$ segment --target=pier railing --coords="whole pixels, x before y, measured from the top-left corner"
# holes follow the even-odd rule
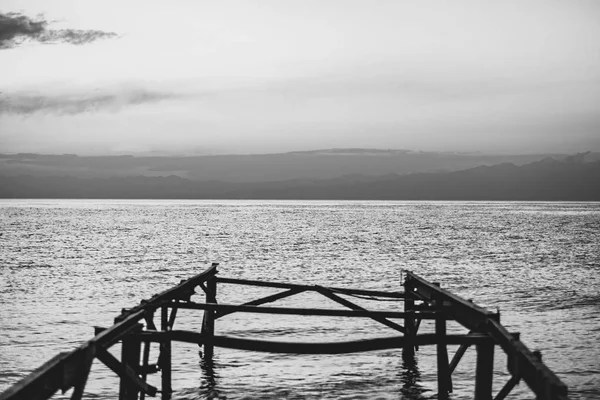
[[[337,354],[401,348],[404,356],[413,356],[419,346],[436,345],[438,399],[447,399],[453,389],[452,374],[470,345],[476,347],[476,365],[474,399],[479,400],[503,400],[520,381],[524,381],[538,399],[567,400],[567,387],[544,364],[539,353],[530,351],[520,340],[518,333],[509,333],[500,323],[500,316],[458,296],[412,273],[407,270],[403,291],[393,292],[306,285],[217,277],[217,264],[213,264],[209,269],[129,309],[123,309],[112,327],[105,329],[96,328],[96,336],[75,350],[57,355],[0,395],[0,400],[25,400],[48,399],[57,391],[65,392],[72,389],[71,399],[82,399],[92,363],[96,358],[120,377],[119,400],[143,399],[160,394],[162,399],[170,399],[172,394],[171,377],[171,345],[173,341],[195,343],[203,347],[204,361],[212,361],[215,346],[242,350],[302,354]],[[396,336],[340,342],[286,342],[239,338],[215,335],[215,321],[233,312],[370,318],[400,333]],[[218,304],[217,299],[217,284],[248,285],[283,289],[283,291],[242,304]],[[318,293],[348,308],[340,310],[313,308],[268,307],[262,305],[307,291]],[[404,311],[370,311],[343,297],[354,296],[376,299],[389,298],[404,300]],[[492,394],[493,363],[496,344],[507,354],[507,368],[510,378],[498,393]],[[172,329],[179,309],[204,310],[201,332]],[[465,334],[447,334],[446,328],[447,321],[457,321],[469,331]],[[435,333],[418,334],[421,321],[434,321]],[[161,390],[146,382],[147,374],[161,373]],[[153,364],[149,362],[151,343],[159,343],[158,361]],[[191,298],[198,286],[205,293],[205,303],[194,302]],[[108,349],[121,341],[121,359],[116,358]],[[459,346],[450,362],[448,348],[451,344]],[[160,311],[160,330],[155,323],[154,315]],[[403,319],[402,326],[391,319]]]

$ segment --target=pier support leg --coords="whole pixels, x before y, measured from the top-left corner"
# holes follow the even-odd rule
[[[435,321],[435,326],[437,353],[437,369],[438,391],[438,399],[443,400],[448,399],[448,393],[452,391],[452,387],[449,368],[448,354],[446,340],[447,342],[446,333],[446,320],[443,311],[443,301],[440,299],[436,299],[435,304],[438,317]]]
[[[139,369],[141,346],[141,341],[130,336],[129,338],[124,338],[122,342],[121,359],[122,364],[127,367],[127,366],[131,367],[134,371],[138,371]],[[139,391],[135,384],[134,384],[128,379],[123,377],[120,379],[119,392],[119,400],[137,400]],[[140,324],[138,331],[142,328]]]
[[[492,400],[492,394],[493,369],[494,363],[494,343],[482,344],[476,346],[477,355],[476,364],[475,393],[475,400]]]
[[[209,310],[204,310],[204,316],[202,330],[202,335],[210,341],[214,336],[214,331],[215,311]],[[216,304],[217,284],[216,277],[212,277],[206,281],[206,287],[207,291],[206,296],[206,303],[211,303]],[[212,342],[204,344],[204,360],[212,360],[214,352],[214,347]]]
[[[161,380],[161,385],[162,399],[167,400],[171,399],[172,390],[171,381],[171,370],[172,366],[171,347],[171,343],[170,339],[160,343],[160,358]],[[168,312],[169,308],[166,306],[161,306],[161,330],[165,331],[169,330],[169,323]]]
[[[414,307],[414,299],[412,293],[412,287],[407,279],[404,284],[404,291],[405,295],[404,304],[404,310],[407,314],[404,318],[404,325],[405,331],[404,336],[408,339],[405,343],[403,349],[403,357],[414,358],[415,346],[412,341],[416,334],[415,330]]]

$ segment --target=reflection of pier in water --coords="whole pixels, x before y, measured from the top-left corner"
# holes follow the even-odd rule
[[[211,268],[123,312],[109,329],[97,329],[96,336],[72,352],[59,354],[0,395],[0,400],[32,399],[48,399],[58,390],[66,391],[72,388],[71,399],[81,399],[83,394],[93,360],[98,359],[120,377],[119,400],[132,400],[160,394],[163,399],[171,399],[171,345],[173,341],[196,343],[202,347],[200,366],[204,379],[202,390],[208,395],[218,391],[216,368],[213,358],[214,346],[241,350],[296,354],[339,354],[398,348],[402,348],[402,369],[399,373],[403,395],[418,395],[425,390],[419,385],[420,375],[415,356],[418,346],[436,345],[438,399],[446,399],[453,390],[452,373],[469,347],[476,347],[475,400],[503,400],[522,379],[539,399],[567,400],[567,387],[542,363],[540,354],[531,352],[519,339],[519,333],[509,333],[500,323],[499,315],[463,299],[412,273],[407,271],[403,292],[393,292],[303,285],[217,277],[217,263]],[[398,336],[341,342],[281,342],[214,335],[215,320],[235,312],[364,318],[370,318],[403,334]],[[217,283],[284,289],[281,292],[239,305],[217,303]],[[316,292],[348,308],[343,310],[308,308],[268,307],[263,305],[307,291]],[[341,296],[399,299],[404,301],[404,311],[370,311]],[[498,393],[492,394],[493,361],[496,344],[507,354],[509,379]],[[201,332],[174,330],[173,326],[179,309],[204,310]],[[447,334],[447,321],[456,321],[468,331],[464,334]],[[147,374],[161,373],[161,391],[146,382]],[[435,323],[435,333],[418,334],[421,323],[428,320]],[[195,287],[200,287],[205,294],[206,303],[191,302]],[[107,350],[118,341],[122,342],[121,361]],[[158,343],[159,351],[157,363],[150,363],[151,343]],[[450,362],[447,354],[450,345],[459,346]],[[160,330],[154,323],[154,313],[160,311]],[[393,322],[392,318],[403,319],[404,325]]]

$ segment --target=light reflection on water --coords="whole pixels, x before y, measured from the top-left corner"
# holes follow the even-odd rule
[[[206,268],[210,262],[221,262],[220,276],[276,280],[313,284],[393,290],[400,289],[402,269],[409,269],[483,305],[502,312],[502,322],[512,331],[521,331],[523,341],[532,349],[541,349],[545,362],[569,385],[572,399],[600,398],[600,203],[340,202],[130,201],[8,201],[0,201],[0,304],[0,391],[60,351],[67,351],[92,336],[94,325],[109,326],[118,312]],[[217,349],[213,365],[202,365],[196,345],[174,345],[173,385],[178,399],[227,398],[431,398],[435,396],[435,348],[422,347],[414,360],[403,359],[399,350],[335,356],[305,356],[256,353]],[[392,335],[396,332],[369,320],[235,314],[216,321],[218,334],[306,341],[343,340]],[[473,390],[474,351],[469,351],[454,374],[454,399],[471,398]],[[95,362],[87,389],[96,398],[114,398],[117,382],[110,371]],[[275,292],[261,289],[221,285],[218,298],[221,302],[239,302]],[[301,294],[276,305],[329,307],[333,304],[314,295]],[[201,313],[181,310],[175,328],[200,329]],[[504,357],[496,357],[495,391],[506,381]],[[401,302],[366,303],[372,308],[401,309]],[[533,398],[523,383],[512,393],[515,399]],[[157,375],[149,383],[159,384]]]

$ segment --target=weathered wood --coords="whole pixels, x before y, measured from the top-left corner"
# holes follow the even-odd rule
[[[27,376],[0,394],[0,400],[29,400],[48,399],[59,389],[64,392],[73,387],[81,380],[81,371],[86,368],[87,358],[90,353],[95,355],[95,348],[86,344],[73,351],[60,353],[33,371]]]
[[[248,350],[252,350],[251,348],[252,343],[257,343],[266,348],[268,344],[273,343],[276,347],[282,343],[291,346],[295,343],[290,343],[278,341],[269,341],[240,338],[240,342],[236,342],[238,338],[214,335],[215,339],[211,340],[200,333],[192,331],[178,330],[171,331],[145,331],[138,334],[139,340],[146,341],[159,342],[174,341],[188,343],[202,344],[211,341],[215,347],[228,347],[222,344],[233,343],[244,343],[247,339],[248,345]],[[456,334],[450,334],[446,336],[446,343],[454,345],[469,344],[469,345],[484,344],[493,344],[493,339],[486,335],[480,334],[468,334],[464,335]],[[321,347],[325,348],[331,345],[337,345],[342,346],[347,345],[350,349],[354,343],[364,343],[363,339],[358,341],[342,342],[326,342],[304,343],[308,346],[317,346],[310,351],[316,351]],[[386,348],[402,348],[406,339],[403,335],[381,338],[371,340],[386,342],[389,341],[391,347],[382,347],[382,349]],[[435,334],[420,334],[415,337],[413,341],[420,345],[433,345],[437,343],[437,338]],[[354,350],[350,352],[366,351],[368,350]],[[268,350],[256,350],[259,351],[270,351]],[[319,354],[317,353],[308,353],[311,354]]]
[[[85,388],[94,358],[95,358],[95,350],[93,346],[86,346],[84,351],[85,355],[84,355],[78,372],[79,376],[77,381],[73,387],[73,391],[71,396],[71,400],[80,400],[82,399]]]
[[[452,391],[451,374],[450,376],[448,365],[448,357],[446,339],[447,335],[446,330],[446,321],[442,318],[435,319],[435,326],[437,362],[438,399],[443,400],[448,399],[448,393]],[[441,300],[436,300],[436,308],[441,309],[443,305]],[[440,311],[439,315],[442,315]]]
[[[520,378],[517,376],[512,376],[510,379],[498,393],[494,398],[494,400],[504,400],[510,393],[515,386],[520,382]]]
[[[405,311],[372,311],[364,309],[350,310],[307,308],[275,307],[246,305],[224,304],[202,303],[187,302],[185,303],[170,303],[166,305],[171,308],[209,310],[214,310],[224,315],[236,312],[251,313],[274,314],[316,316],[332,316],[349,317],[370,318],[377,317],[386,318],[402,318],[406,316]],[[414,314],[421,319],[433,320],[439,317],[435,312],[422,312]],[[451,319],[451,317],[441,316],[444,318]]]
[[[131,335],[129,335],[123,339],[121,349],[121,362],[125,368],[130,368],[137,376],[139,367],[141,343],[139,339]],[[126,376],[121,376],[119,387],[119,400],[137,400],[139,390],[136,384]],[[141,331],[142,325],[138,323],[136,331]]]
[[[138,390],[143,391],[150,396],[155,396],[158,390],[153,386],[148,384],[139,378],[136,371],[135,371],[129,366],[124,365],[110,353],[106,349],[99,348],[95,356],[104,364],[121,378],[129,379],[136,385]]]
[[[499,317],[497,313],[490,311],[434,285],[430,282],[407,270],[407,277],[416,288],[415,292],[421,300],[430,301],[433,297],[441,296],[444,302],[444,311],[448,313],[464,326],[470,329],[489,334],[498,342],[509,359],[508,368],[512,375],[520,375],[534,393],[539,397],[551,400],[562,400],[567,399],[568,390],[566,385],[539,360],[529,350],[522,342],[507,331],[498,321]]]
[[[567,398],[568,388],[553,372],[520,341],[518,337],[510,333],[499,323],[492,320],[487,323],[485,328],[496,341],[508,356],[508,370],[514,376],[519,376],[538,397],[551,400],[562,400]]]
[[[492,400],[492,392],[494,357],[494,345],[484,344],[476,345],[477,356],[476,361],[475,392],[474,400]]]
[[[476,330],[480,325],[485,324],[488,320],[497,318],[497,314],[464,299],[408,271],[407,274],[407,279],[415,289],[414,294],[422,300],[431,302],[435,299],[440,299],[443,303],[444,312],[453,316],[457,321],[470,330]]]
[[[161,397],[163,400],[167,400],[171,399],[172,393],[172,380],[171,371],[172,367],[171,340],[167,340],[160,343],[160,349],[159,364],[161,371]],[[168,315],[169,309],[166,304],[161,307],[161,327],[162,331],[166,332],[170,330],[168,324]]]
[[[0,395],[0,400],[31,399],[47,399],[60,388],[63,392],[73,387],[72,399],[79,400],[82,396],[94,355],[120,376],[124,385],[133,388],[121,398],[132,399],[137,391],[151,395],[156,395],[156,389],[145,382],[146,374],[156,371],[156,366],[148,365],[150,342],[160,342],[159,367],[162,373],[162,398],[171,398],[171,342],[178,341],[204,345],[206,362],[211,360],[214,346],[243,350],[307,354],[336,354],[396,348],[415,348],[419,345],[437,345],[440,398],[444,398],[451,389],[451,375],[469,345],[477,345],[476,399],[491,400],[494,344],[499,344],[507,355],[508,363],[507,367],[512,376],[494,399],[503,400],[521,378],[540,399],[567,400],[567,387],[519,339],[518,334],[510,333],[499,323],[499,315],[461,298],[409,272],[405,281],[406,293],[326,287],[222,278],[216,278],[217,265],[213,264],[211,268],[129,309],[124,309],[113,326],[107,329],[97,328],[95,337],[73,352],[60,354]],[[345,342],[323,343],[291,343],[227,337],[214,335],[214,319],[233,312],[356,317],[369,317],[405,334],[400,336]],[[216,282],[288,289],[283,292],[268,296],[240,305],[216,304]],[[260,305],[296,294],[303,291],[316,291],[351,310],[267,307]],[[369,311],[338,295],[341,294],[406,300],[404,312],[388,311]],[[172,330],[178,308],[205,309],[202,333]],[[466,335],[447,335],[445,320],[454,319],[472,331],[480,332]],[[417,335],[419,321],[435,319],[436,334]],[[108,348],[120,340],[124,340],[122,364],[108,352]],[[206,292],[206,304],[190,303],[189,299],[198,285]],[[447,344],[462,345],[448,364]],[[161,331],[157,331],[153,321],[153,313],[161,308]],[[143,365],[139,365],[141,340],[145,342]],[[136,333],[140,320],[145,320],[148,330]],[[386,318],[404,318],[404,328]],[[422,300],[424,304],[415,305],[415,300]]]
[[[449,368],[449,374],[452,374],[458,365],[458,364],[470,346],[469,344],[463,344],[461,345],[460,345],[453,357],[450,363]]]
[[[231,278],[221,277],[217,277],[217,282],[224,283],[244,285],[285,289],[299,289],[305,291],[317,291],[317,286],[295,284],[278,282],[270,282],[254,280]],[[342,294],[355,295],[359,295],[388,298],[403,299],[405,294],[401,292],[394,292],[346,288],[332,287],[322,287],[328,290]]]
[[[298,294],[304,291],[300,289],[289,289],[289,290],[268,296],[242,304],[242,306],[256,306],[272,302]],[[236,311],[220,311],[215,313],[215,319],[217,319],[232,313]]]
[[[403,348],[403,357],[413,357],[416,349],[415,345],[410,342],[416,334],[415,324],[414,309],[414,298],[412,294],[412,287],[406,279],[404,285],[405,300],[404,301],[404,310],[405,314],[404,319],[405,338],[406,338],[405,344]]]
[[[316,291],[336,302],[349,308],[353,310],[363,311],[367,311],[366,309],[336,295],[326,288],[317,286]],[[401,326],[396,323],[389,320],[385,318],[376,316],[368,316],[372,319],[400,332],[404,333],[405,331],[404,327]]]
[[[141,377],[142,380],[146,381],[149,370],[150,372],[149,365],[149,357],[151,346],[151,342],[149,341],[144,341],[143,343],[144,347],[142,359],[142,364],[138,372],[140,373]],[[141,391],[140,396],[140,400],[144,400],[145,398],[145,393]]]
[[[215,320],[215,311],[212,309],[205,309],[204,313],[202,329],[202,333],[204,336],[209,338],[214,336]],[[217,297],[217,280],[213,277],[206,282],[206,303],[211,304],[217,304],[216,295]],[[211,342],[207,342],[203,345],[204,359],[207,360],[212,360],[214,352],[214,348]]]

